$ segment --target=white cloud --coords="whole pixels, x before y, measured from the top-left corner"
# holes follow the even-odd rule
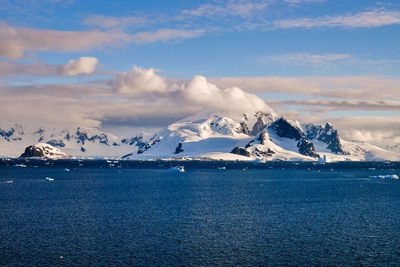
[[[98,64],[98,59],[94,57],[81,57],[78,59],[69,60],[66,64],[60,66],[58,70],[59,74],[71,76],[83,74],[91,74],[95,72],[97,64]]]
[[[313,64],[317,65],[322,64],[341,61],[347,61],[352,59],[352,56],[347,54],[319,54],[299,53],[294,54],[288,54],[276,56],[267,56],[259,58],[259,62],[266,64],[269,63],[292,64]]]
[[[372,99],[400,99],[400,78],[373,76],[347,76],[327,77],[323,76],[297,77],[272,77],[223,77],[210,79],[210,81],[221,87],[228,87],[237,86],[253,93],[276,93],[298,95],[322,96],[326,97],[347,98]]]
[[[291,19],[276,21],[274,23],[275,27],[280,28],[306,28],[329,27],[359,28],[374,27],[379,27],[391,25],[400,24],[400,11],[389,11],[385,9],[371,9],[373,10],[350,14],[334,16],[328,16],[313,18],[307,18]]]
[[[149,69],[143,69],[139,67],[134,66],[132,70],[127,72],[122,73],[114,80],[113,85],[113,89],[119,93],[127,95],[136,96],[147,96],[155,94],[162,94],[166,92],[167,87],[166,83],[163,78],[155,74],[155,70],[151,68]]]
[[[321,3],[326,1],[324,0],[283,0],[283,2],[290,4],[296,5],[294,4],[310,3]]]
[[[383,147],[392,147],[400,143],[400,116],[347,116],[325,117],[321,116],[321,114],[311,116],[302,114],[302,113],[290,111],[285,111],[285,116],[290,119],[298,120],[304,122],[311,122],[317,124],[323,125],[328,121],[332,123],[335,129],[338,129],[340,137],[346,140],[351,141],[366,142]],[[400,146],[396,149],[400,152]]]
[[[146,17],[140,16],[117,17],[108,16],[102,15],[91,15],[83,20],[82,23],[84,25],[98,27],[104,29],[120,28],[131,27],[140,27],[144,26],[148,23],[150,22]]]
[[[143,44],[161,41],[167,41],[173,39],[184,39],[197,37],[203,34],[204,30],[188,30],[166,29],[161,29],[155,32],[142,32],[134,34],[129,34],[119,31],[66,31],[48,30],[29,28],[20,28],[12,27],[0,21],[0,57],[12,59],[21,59],[26,51],[52,51],[65,52],[88,51],[96,48],[100,48],[106,46],[120,46],[129,43]]]
[[[228,2],[222,5],[214,4],[208,4],[210,3],[200,5],[197,9],[192,9],[182,10],[182,15],[185,17],[189,16],[196,17],[206,17],[233,16],[246,17],[250,16],[259,11],[265,9],[268,5],[267,1],[226,1]]]
[[[242,113],[248,111],[270,111],[270,109],[267,105],[264,100],[255,95],[245,92],[238,87],[234,87],[223,89],[219,89],[216,85],[209,83],[205,77],[201,76],[196,76],[186,84],[184,91],[184,98],[190,103],[196,104],[209,109],[229,111]]]
[[[85,51],[100,47],[104,45],[109,45],[114,46],[129,41],[129,36],[126,34],[118,32],[111,32],[91,31],[87,32],[73,31],[66,31],[46,30],[30,28],[17,28],[9,26],[4,23],[0,23],[0,52],[0,57],[4,57],[12,59],[18,59],[22,57],[26,51],[58,51],[62,52]]]
[[[253,94],[250,94],[237,87],[233,87],[222,89],[213,84],[208,82],[206,78],[202,76],[196,76],[192,79],[188,81],[179,81],[171,82],[157,75],[154,69],[144,69],[135,66],[131,71],[119,75],[113,82],[113,89],[117,92],[123,95],[136,98],[158,97],[160,99],[164,99],[172,103],[175,103],[180,106],[191,106],[200,109],[206,108],[212,110],[239,112],[250,111],[268,111],[270,110],[265,101]]]
[[[316,112],[322,113],[335,110],[339,111],[350,110],[362,110],[371,111],[375,110],[382,111],[400,111],[400,101],[380,100],[371,100],[367,101],[363,100],[354,100],[342,99],[338,100],[326,99],[308,99],[306,100],[273,100],[275,101],[268,100],[269,104],[280,106],[308,106],[317,107]]]
[[[400,143],[400,117],[366,116],[354,116],[350,117],[340,117],[331,119],[334,124],[337,128],[341,129],[341,134],[344,139],[358,141],[367,142],[381,146],[387,146],[392,147]]]
[[[57,70],[57,66],[55,65],[42,64],[34,63],[29,64],[19,63],[4,61],[0,61],[0,77],[7,77],[23,75],[36,75],[34,76],[43,75],[52,75],[56,74]]]
[[[203,30],[188,30],[168,29],[162,29],[155,32],[145,32],[137,33],[131,36],[132,43],[133,42],[139,44],[151,43],[159,41],[165,41],[177,39],[188,39],[197,37],[203,35],[205,31]]]

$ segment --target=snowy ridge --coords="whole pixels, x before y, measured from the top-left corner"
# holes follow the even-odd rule
[[[119,137],[112,134],[103,132],[95,128],[81,128],[83,127],[61,129],[38,127],[40,128],[26,128],[18,123],[6,126],[0,126],[0,156],[5,157],[18,157],[24,151],[26,147],[39,143],[45,143],[62,151],[69,155],[80,157],[111,157],[118,158],[128,153],[138,149],[143,142],[143,136],[125,137]]]
[[[26,148],[35,144],[43,149],[46,144],[48,151],[54,154],[64,153],[68,156],[90,158],[157,159],[171,159],[169,158],[261,161],[281,160],[288,161],[318,161],[322,162],[337,161],[362,161],[389,160],[396,161],[400,160],[400,153],[382,148],[371,144],[358,142],[351,142],[341,139],[338,132],[331,123],[323,125],[305,124],[295,120],[288,120],[284,116],[278,117],[273,113],[258,112],[242,114],[218,113],[203,112],[173,123],[150,138],[146,138],[142,135],[132,135],[132,137],[122,137],[107,133],[95,128],[85,128],[47,129],[43,128],[31,129],[15,124],[0,128],[0,139],[1,157],[19,157]]]
[[[277,118],[275,114],[258,112],[253,114],[244,114],[240,116],[232,116],[228,114],[209,114],[205,113],[189,117],[172,124],[164,130],[157,134],[137,153],[131,153],[124,158],[132,159],[177,158],[206,158],[218,160],[248,160],[265,161],[274,160],[297,161],[318,161],[322,162],[335,161],[363,161],[386,160],[400,160],[400,154],[369,144],[345,141],[340,138],[338,131],[334,129],[332,124],[328,123],[324,126],[311,124],[304,124],[281,117]]]

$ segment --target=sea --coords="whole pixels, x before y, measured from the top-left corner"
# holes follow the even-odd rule
[[[285,162],[255,163],[211,161],[127,161],[105,160],[40,160],[0,159],[0,266],[289,266],[400,266],[400,180],[394,178],[400,174],[400,162],[357,162],[323,163]],[[184,166],[185,172],[170,171],[174,166]]]

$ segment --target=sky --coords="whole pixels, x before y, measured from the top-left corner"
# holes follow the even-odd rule
[[[94,1],[54,0],[32,1],[22,0],[10,1],[0,0],[0,122],[5,124],[14,122],[49,127],[84,126],[108,129],[126,127],[130,129],[157,129],[177,120],[205,109],[238,112],[273,109],[277,113],[301,121],[319,123],[332,122],[343,138],[392,146],[400,142],[400,5],[399,0],[383,1],[357,0],[271,0],[189,1]]]

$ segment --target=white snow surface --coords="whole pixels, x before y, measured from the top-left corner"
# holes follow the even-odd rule
[[[297,145],[298,141],[292,139],[279,137],[274,130],[268,128],[277,118],[274,113],[267,114],[263,113],[245,114],[213,113],[205,111],[176,122],[172,124],[152,137],[152,139],[133,134],[129,137],[123,137],[104,132],[96,128],[68,128],[62,129],[42,128],[30,129],[17,124],[9,125],[0,125],[0,157],[18,157],[23,153],[26,147],[34,144],[51,145],[60,152],[75,157],[93,158],[97,157],[104,158],[119,158],[129,154],[125,159],[172,159],[176,158],[185,159],[211,159],[215,160],[268,161],[276,160],[295,161],[317,161],[318,159],[300,154]],[[315,140],[311,141],[314,145],[316,151],[325,162],[340,161],[383,161],[387,160],[400,161],[400,153],[382,148],[372,144],[357,142],[351,142],[341,139],[343,150],[349,153],[343,155],[332,153],[323,142]],[[255,136],[250,134],[255,124],[262,119],[264,127],[264,139],[259,141],[260,133]],[[251,156],[243,156],[230,153],[235,147],[246,147]],[[297,121],[289,121],[289,123],[303,130],[302,124]],[[178,154],[174,153],[181,142],[183,151]],[[247,126],[249,134],[245,134],[242,128],[244,122]],[[143,144],[151,140],[148,149],[143,149]],[[139,149],[144,150],[142,154],[137,153]],[[63,145],[56,145],[59,141]]]
[[[69,156],[65,153],[54,147],[48,144],[44,143],[39,143],[34,145],[36,146],[34,147],[40,148],[44,153],[45,157],[49,158],[54,159],[68,158]]]
[[[0,157],[18,157],[23,153],[26,147],[40,143],[51,143],[53,147],[57,148],[69,155],[76,157],[90,158],[95,157],[103,157],[118,158],[137,149],[135,145],[129,145],[129,142],[121,142],[126,137],[119,137],[115,135],[103,132],[96,128],[66,128],[62,129],[38,127],[36,128],[28,128],[18,124],[13,124],[4,126],[0,124]],[[82,135],[84,140],[79,140]],[[58,147],[53,143],[59,143]]]
[[[159,140],[143,153],[141,154],[132,153],[129,159],[180,158],[205,158],[217,160],[270,161],[274,160],[291,161],[318,161],[318,159],[300,154],[297,145],[298,141],[293,139],[279,137],[274,130],[268,129],[268,127],[277,117],[273,114],[267,114],[262,118],[266,125],[266,134],[267,138],[262,142],[257,139],[260,135],[254,136],[246,135],[240,131],[241,127],[240,122],[246,122],[250,133],[253,126],[257,121],[257,114],[246,114],[242,117],[238,116],[234,117],[229,114],[204,113],[189,117],[172,124],[166,129],[160,132],[155,138]],[[395,152],[389,151],[379,147],[363,143],[349,142],[341,139],[343,145],[344,151],[349,152],[348,155],[335,154],[328,149],[326,144],[320,141],[312,140],[317,153],[327,162],[338,161],[369,161],[400,160],[400,154]],[[251,154],[249,157],[230,153],[234,147],[245,147],[250,141],[254,141],[247,149]],[[288,122],[303,131],[303,129],[299,121],[289,121]],[[183,151],[175,155],[175,150],[181,142]],[[272,150],[275,153],[267,153]]]

